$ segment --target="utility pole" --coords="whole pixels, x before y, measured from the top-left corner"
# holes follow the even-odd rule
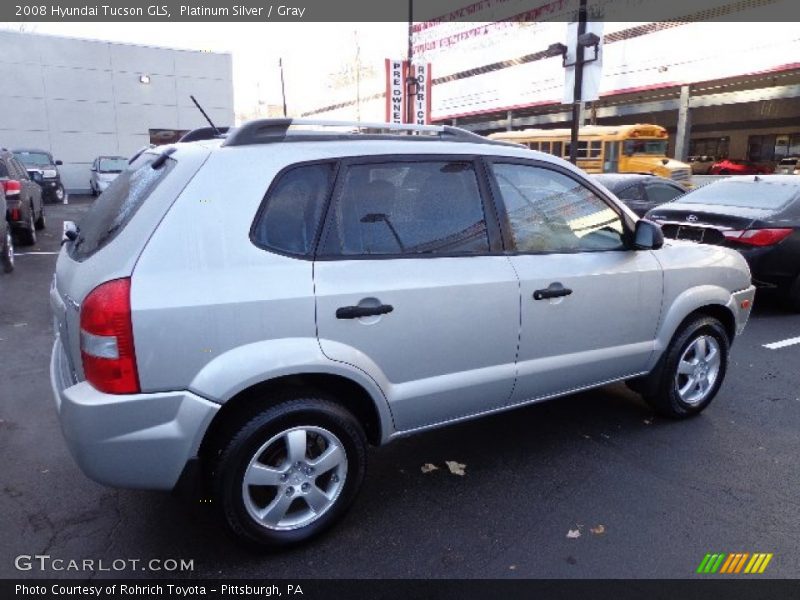
[[[282,99],[283,111],[283,116],[287,118],[287,109],[285,89],[284,73],[282,61],[282,58],[279,58],[279,63],[281,86]]]
[[[406,122],[410,124],[414,122],[413,116],[414,114],[414,104],[411,97],[416,98],[416,79],[414,76],[414,69],[412,64],[413,58],[413,0],[408,0],[408,37],[407,60],[406,95]]]
[[[572,112],[571,137],[569,159],[571,163],[576,164],[577,162],[578,138],[581,118],[584,56],[584,48],[582,44],[578,42],[575,49],[576,54],[575,59],[575,71]],[[587,0],[580,0],[578,16],[578,39],[586,33],[587,9]]]
[[[354,34],[356,55],[355,56],[356,82],[356,101],[357,121],[360,122],[361,120],[360,103],[361,99],[360,88],[360,74],[361,70],[360,51],[360,47],[358,37],[358,30],[354,30]]]

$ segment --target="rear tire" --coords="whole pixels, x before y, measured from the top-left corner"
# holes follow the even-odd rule
[[[678,419],[685,418],[698,414],[709,405],[721,387],[727,370],[730,341],[723,325],[717,319],[706,316],[698,316],[686,322],[676,333],[654,371],[636,384],[648,404],[655,410],[665,416]]]
[[[3,271],[6,273],[11,273],[14,269],[15,265],[13,237],[11,234],[10,227],[7,227],[3,244],[2,250],[0,253],[0,260],[2,261]]]
[[[789,289],[788,294],[786,297],[786,303],[789,309],[795,312],[800,312],[800,277],[799,275]]]
[[[332,526],[347,510],[355,498],[363,480],[366,466],[366,440],[362,427],[352,414],[337,404],[323,398],[298,396],[263,411],[234,430],[215,461],[211,474],[214,501],[231,533],[246,544],[262,548],[279,548],[303,543]]]
[[[37,240],[36,227],[35,223],[33,207],[31,206],[29,214],[28,222],[25,228],[19,231],[19,240],[21,245],[34,245]]]
[[[35,230],[42,230],[46,227],[46,223],[44,203],[42,203],[38,219],[35,222]]]

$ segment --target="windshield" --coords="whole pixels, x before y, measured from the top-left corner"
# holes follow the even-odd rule
[[[624,153],[627,155],[643,155],[665,156],[667,148],[667,141],[655,140],[626,140],[624,143]]]
[[[729,181],[721,181],[701,187],[681,197],[678,201],[683,204],[712,204],[737,207],[777,209],[796,197],[800,192],[800,186],[788,184],[746,181]]]
[[[105,173],[121,173],[128,165],[127,159],[120,157],[104,157],[99,159],[99,171]]]
[[[48,153],[28,152],[15,152],[14,156],[22,162],[26,166],[46,166],[52,164],[52,160]]]

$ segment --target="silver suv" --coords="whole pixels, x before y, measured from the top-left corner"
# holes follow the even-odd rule
[[[746,262],[735,250],[664,239],[657,225],[638,218],[603,187],[561,159],[452,128],[301,122],[283,119],[250,122],[226,135],[145,150],[136,156],[72,230],[59,257],[50,296],[57,333],[52,355],[51,378],[64,435],[74,458],[89,477],[112,486],[168,490],[198,475],[234,535],[256,545],[281,546],[305,541],[337,521],[352,502],[364,478],[368,444],[382,445],[400,436],[622,380],[629,381],[660,413],[678,418],[696,415],[710,403],[724,380],[730,345],[746,324],[754,294]]]

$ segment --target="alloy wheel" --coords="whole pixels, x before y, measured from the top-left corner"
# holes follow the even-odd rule
[[[334,505],[343,488],[347,474],[347,459],[344,446],[337,436],[325,429],[315,426],[301,426],[286,430],[272,437],[256,451],[246,468],[242,480],[242,493],[246,509],[252,518],[264,527],[273,530],[294,530],[309,525],[318,519]]]
[[[697,406],[705,400],[714,387],[720,372],[722,353],[718,341],[712,336],[703,334],[697,337],[690,343],[684,351],[679,361],[675,381],[678,394],[682,401],[691,406]]]

